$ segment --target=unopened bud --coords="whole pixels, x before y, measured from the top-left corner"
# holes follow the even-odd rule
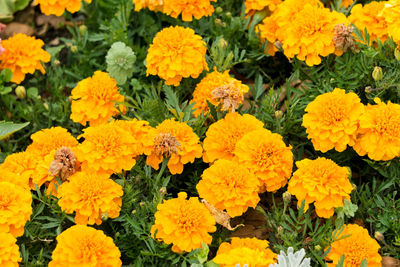
[[[142,202],[139,203],[140,207],[144,207],[146,204],[146,203],[142,201]]]
[[[217,18],[218,19],[214,19],[216,20],[214,21],[217,26],[222,26],[223,23],[222,20]]]
[[[85,25],[81,25],[79,28],[80,34],[83,35],[85,34],[87,30],[87,26]]]
[[[282,197],[284,202],[287,204],[291,202],[291,198],[292,196],[287,190],[285,193],[284,192]]]
[[[57,59],[55,59],[53,64],[55,65],[53,66],[58,66],[62,63]]]
[[[216,14],[221,14],[223,11],[224,10],[220,7],[217,7],[215,10]]]
[[[15,90],[15,93],[19,99],[24,99],[26,96],[26,90],[24,86],[17,86]]]
[[[354,192],[357,188],[358,187],[354,184],[351,184],[353,189]]]
[[[78,47],[74,45],[72,47],[71,45],[71,49],[70,47],[72,53],[77,53],[78,51]]]
[[[275,118],[279,120],[280,119],[282,118],[283,114],[284,113],[280,110],[276,110],[278,111],[275,111]]]
[[[225,14],[228,19],[230,19],[232,16],[231,12],[226,12]]]
[[[277,231],[278,235],[282,235],[284,231],[283,227],[281,226],[280,225],[277,229]]]
[[[383,72],[381,67],[377,66],[376,66],[373,71],[372,76],[375,81],[379,81],[383,79]]]
[[[375,232],[374,236],[376,240],[380,241],[381,243],[384,239],[384,235],[380,232],[376,231],[378,232]]]
[[[46,110],[50,109],[49,108],[48,104],[45,102],[44,101],[43,105]]]
[[[218,45],[218,48],[222,49],[226,49],[228,45],[227,41],[223,38],[221,38],[218,42],[217,47]]]
[[[396,48],[394,52],[394,57],[395,55],[396,60],[400,61],[400,52],[399,48]]]
[[[136,209],[132,210],[131,214],[133,215],[136,214],[137,211],[135,210]]]
[[[365,89],[365,93],[369,94],[370,93],[373,91],[371,86],[367,86]]]
[[[167,192],[167,191],[166,187],[161,187],[159,191],[162,198],[163,197],[164,197]]]
[[[107,221],[109,217],[109,214],[106,212],[102,213],[101,214],[101,220],[103,221]]]
[[[317,245],[313,248],[317,251],[320,251],[322,249],[320,245]]]

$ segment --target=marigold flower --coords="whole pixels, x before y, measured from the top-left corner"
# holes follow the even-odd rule
[[[33,188],[32,179],[34,173],[36,169],[38,158],[37,154],[26,152],[18,152],[20,153],[15,153],[8,156],[0,166],[0,173],[4,173],[8,172],[13,174],[13,180],[12,178],[13,183],[18,185],[24,188]],[[11,180],[8,181],[11,182]]]
[[[249,91],[249,87],[243,84],[238,80],[229,76],[229,70],[222,73],[215,70],[212,72],[207,74],[196,87],[193,93],[193,98],[190,103],[195,103],[194,106],[195,111],[193,112],[196,117],[201,115],[204,112],[206,115],[209,111],[207,101],[208,101],[217,107],[219,104],[219,100],[213,97],[213,91],[218,88],[225,86],[230,86],[236,88],[240,93],[241,97],[241,101],[238,101],[238,103],[243,103],[243,95]]]
[[[376,105],[370,105],[366,106],[364,114],[360,118],[360,125],[358,133],[358,137],[356,143],[353,147],[358,154],[362,156],[368,154],[369,158],[376,160],[390,160],[396,157],[400,156],[400,105],[389,102],[387,104],[383,102],[378,98],[375,98]]]
[[[118,84],[125,84],[128,78],[131,78],[134,70],[135,69],[134,64],[136,60],[136,56],[132,49],[123,42],[115,42],[108,51],[106,57],[107,68],[107,72],[116,80]]]
[[[248,14],[252,12],[253,11],[259,11],[265,9],[263,8],[267,8],[271,11],[274,11],[277,7],[278,5],[282,3],[282,0],[246,0],[245,2],[246,14]]]
[[[169,15],[174,18],[177,18],[181,13],[183,21],[192,21],[194,16],[195,19],[199,19],[205,16],[210,16],[214,12],[214,8],[211,4],[211,1],[217,2],[217,0],[164,0],[163,11],[165,14]]]
[[[318,96],[305,108],[306,113],[303,117],[303,125],[306,129],[306,131],[313,144],[315,149],[324,152],[334,148],[340,152],[344,151],[348,145],[353,146],[355,143],[357,133],[359,125],[359,120],[364,111],[364,106],[360,101],[358,95],[352,92],[346,94],[345,90],[336,88],[332,91]]]
[[[345,199],[350,199],[350,194],[353,189],[348,177],[349,176],[349,172],[348,168],[339,166],[334,162],[332,160],[321,157],[314,160],[306,159],[296,162],[298,169],[294,172],[292,177],[289,182],[288,191],[298,199],[299,208],[304,200],[305,204],[305,210],[307,210],[310,203],[314,203],[316,212],[319,217],[328,218],[334,214],[334,209],[338,207],[343,207]]]
[[[40,155],[37,157],[44,157],[54,150],[57,150],[63,147],[68,147],[72,148],[77,146],[78,144],[77,140],[64,128],[60,127],[52,127],[48,129],[43,129],[31,135],[32,144],[27,147],[26,151],[30,153],[36,154]]]
[[[192,164],[195,158],[200,158],[202,155],[202,149],[199,138],[193,131],[191,127],[185,123],[176,121],[173,119],[167,119],[160,124],[148,135],[149,140],[153,140],[153,144],[145,149],[145,154],[149,157],[147,157],[146,163],[158,171],[159,165],[163,160],[163,158],[169,157],[168,166],[171,174],[178,174],[182,173],[184,164],[191,162]]]
[[[341,235],[336,238],[341,240],[334,241],[331,245],[331,249],[326,258],[329,262],[327,263],[329,267],[337,266],[340,260],[343,255],[345,256],[343,266],[350,267],[356,267],[361,266],[362,261],[365,259],[367,262],[368,266],[375,267],[382,266],[381,263],[382,259],[378,252],[380,247],[377,241],[370,237],[368,231],[362,227],[355,224],[348,224],[340,234]],[[347,235],[349,237],[342,238]]]
[[[352,7],[350,16],[349,17],[349,21],[355,25],[363,34],[366,28],[369,35],[370,35],[370,39],[375,41],[379,39],[383,42],[388,39],[388,25],[384,17],[379,15],[382,11],[385,5],[385,2],[372,1],[371,3],[363,5],[361,4],[357,4]]]
[[[341,6],[346,8],[350,6],[354,3],[354,0],[342,0],[341,5]]]
[[[81,166],[82,170],[103,173],[110,175],[113,173],[118,173],[124,170],[130,170],[136,163],[135,159],[141,152],[136,150],[137,148],[137,140],[114,122],[110,122],[110,123],[84,129],[84,133],[79,137],[84,137],[85,139],[77,148],[75,153],[77,157],[81,162]]]
[[[50,61],[50,54],[41,48],[45,45],[43,41],[35,38],[36,37],[31,37],[24,34],[18,33],[6,40],[2,40],[2,45],[5,50],[3,53],[0,53],[0,69],[11,69],[13,73],[12,82],[19,84],[24,80],[27,73],[33,74],[36,70],[40,70],[42,74],[45,74],[45,70],[41,62],[46,63]]]
[[[396,43],[400,43],[400,21],[399,23],[400,17],[400,1],[398,0],[391,0],[389,1],[384,1],[379,3],[385,4],[384,5],[383,9],[376,9],[375,12],[377,13],[371,13],[374,15],[378,14],[379,11],[381,11],[379,15],[379,21],[383,20],[384,19],[386,23],[383,22],[378,22],[383,24],[380,27],[387,26],[387,33],[393,38]],[[373,25],[378,27],[380,26],[378,25]],[[386,39],[382,40],[383,41]]]
[[[258,191],[260,192],[271,191],[269,192],[275,191],[286,185],[288,179],[291,175],[293,163],[293,155],[291,151],[291,147],[286,146],[281,135],[273,133],[266,129],[259,129],[245,134],[237,143],[234,153],[239,163],[240,164],[250,169],[255,175],[259,181],[260,186]]]
[[[259,187],[258,178],[245,167],[235,161],[221,159],[214,162],[214,164],[203,172],[202,177],[196,187],[200,197],[205,199],[217,208],[221,210],[226,210],[231,217],[240,216],[250,207],[255,208],[260,200],[257,192]]]
[[[25,189],[29,191],[30,190],[29,183],[29,178],[28,176],[24,176],[18,175],[0,167],[0,182],[8,182]]]
[[[134,5],[135,7],[135,11],[139,11],[144,8],[147,8],[152,11],[162,11],[163,9],[164,1],[162,0],[133,0]]]
[[[101,218],[102,214],[107,214],[109,218],[115,218],[119,216],[122,203],[121,196],[122,198],[123,192],[122,187],[109,178],[109,175],[84,172],[78,172],[70,177],[68,182],[62,184],[58,189],[59,205],[64,212],[71,213],[75,212],[75,224],[96,224],[100,225],[102,222]]]
[[[8,182],[2,181],[0,183],[0,233],[9,232],[15,237],[23,236],[25,223],[29,220],[32,213],[31,202],[32,204],[32,197],[30,191],[24,188]]]
[[[124,102],[124,97],[119,93],[116,81],[110,77],[108,73],[96,71],[93,76],[80,81],[76,87],[72,90],[71,95],[72,100],[71,107],[71,114],[70,118],[75,122],[78,122],[85,126],[88,121],[91,127],[107,123],[110,118],[120,113],[116,106],[115,102]],[[122,112],[126,111],[126,107],[119,105]]]
[[[266,240],[262,240],[255,238],[242,238],[234,237],[231,239],[231,243],[225,242],[221,244],[213,261],[221,267],[228,267],[237,266],[239,263],[241,267],[246,265],[254,267],[259,267],[268,266],[275,263],[277,259],[277,255],[269,249],[269,242]]]
[[[212,162],[218,159],[227,159],[229,160],[234,158],[234,151],[237,143],[246,133],[263,128],[263,123],[253,116],[248,114],[241,115],[237,113],[228,113],[224,118],[212,124],[207,131],[203,144],[204,152],[203,158],[204,162]]]
[[[94,228],[81,225],[75,225],[62,232],[57,238],[57,245],[52,254],[52,260],[49,264],[49,267],[89,266],[118,267],[122,265],[120,258],[121,254],[118,248],[114,243],[112,238],[105,235],[103,231],[94,229]]]
[[[81,0],[35,0],[35,4],[39,4],[40,6],[41,12],[45,14],[46,15],[51,15],[62,16],[65,11],[66,10],[72,13],[78,12],[81,8]],[[91,4],[91,0],[86,0],[84,1]]]
[[[17,267],[19,266],[18,262],[21,262],[21,258],[19,252],[19,248],[17,244],[16,243],[17,241],[15,237],[9,233],[0,233],[0,266],[13,267]]]
[[[206,207],[200,203],[198,197],[191,197],[187,200],[187,194],[184,192],[179,193],[177,198],[167,200],[157,206],[157,211],[155,214],[155,222],[151,229],[151,235],[167,244],[173,244],[172,250],[179,253],[183,251],[189,252],[195,249],[202,247],[202,243],[211,244],[212,238],[209,234],[216,231],[215,220]]]
[[[147,64],[147,75],[156,75],[165,80],[166,85],[171,85],[178,86],[182,78],[193,77],[191,78],[196,78],[201,74],[203,70],[209,70],[205,60],[205,56],[207,48],[205,42],[192,29],[179,26],[171,26],[157,33],[148,51],[146,60]]]

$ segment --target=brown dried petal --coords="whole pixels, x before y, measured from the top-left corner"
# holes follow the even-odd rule
[[[228,213],[218,209],[204,199],[201,200],[201,201],[206,207],[208,209],[215,219],[217,223],[223,226],[228,229],[228,230],[233,231],[239,227],[241,226],[245,226],[242,224],[240,224],[232,228],[232,227],[230,224],[230,220],[231,218]]]
[[[77,160],[75,155],[71,150],[71,149],[67,147],[63,147],[56,151],[54,159],[50,165],[49,170],[50,174],[53,176],[58,176],[63,180],[65,180],[77,171],[79,170],[80,164]]]

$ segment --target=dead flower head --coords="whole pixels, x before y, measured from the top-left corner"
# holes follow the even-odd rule
[[[227,85],[220,86],[214,89],[211,93],[214,100],[222,102],[222,110],[224,111],[231,110],[231,112],[235,112],[235,111],[238,107],[240,103],[242,103],[244,98],[242,93],[238,87],[237,87],[233,84],[225,84]]]
[[[73,174],[79,169],[80,165],[75,155],[71,150],[71,149],[67,147],[63,147],[58,150],[57,150],[55,154],[54,159],[50,165],[49,170],[52,176],[58,176],[63,180],[65,180]]]
[[[161,133],[157,136],[156,136],[154,140],[156,153],[160,156],[168,157],[169,156],[174,153],[177,153],[181,145],[180,144],[176,137],[174,136],[170,133]]]
[[[353,51],[357,51],[353,36],[353,27],[351,26],[346,26],[346,25],[342,23],[343,24],[337,24],[334,29],[334,35],[333,40],[335,44],[336,49],[341,50],[344,52],[348,51],[349,49]]]

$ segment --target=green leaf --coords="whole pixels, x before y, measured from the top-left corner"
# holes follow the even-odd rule
[[[8,69],[5,69],[0,72],[1,79],[2,77],[3,82],[10,82],[13,76],[13,74],[12,70]]]
[[[2,140],[6,138],[15,132],[20,130],[30,124],[28,123],[30,122],[22,123],[18,123],[18,124],[11,122],[0,121],[0,140]]]

